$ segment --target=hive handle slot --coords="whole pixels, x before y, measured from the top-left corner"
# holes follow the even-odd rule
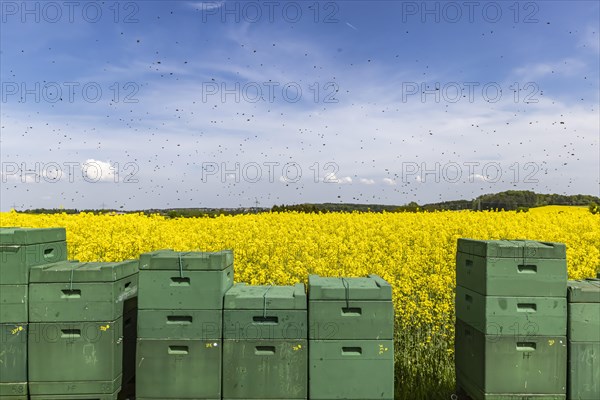
[[[517,311],[520,312],[536,312],[537,310],[537,305],[533,303],[518,303],[517,306]]]
[[[473,260],[469,259],[466,259],[465,263],[466,267],[472,267],[473,265]]]
[[[342,356],[358,356],[362,355],[362,348],[360,347],[342,347]]]
[[[81,298],[81,290],[79,289],[65,289],[61,291],[62,293],[61,299],[62,298]]]
[[[533,274],[537,273],[537,265],[525,265],[521,264],[517,266],[518,270],[518,273],[528,273]]]
[[[516,347],[517,351],[535,351],[536,349],[536,343],[530,342],[518,342]]]
[[[79,329],[62,329],[61,332],[61,337],[64,338],[77,338],[81,337],[81,330]]]
[[[474,302],[473,301],[473,297],[471,295],[467,294],[465,294],[465,300],[470,303]]]
[[[126,283],[125,282],[124,289],[127,289],[131,286],[132,282],[130,281]]]
[[[275,353],[275,346],[256,346],[255,349],[255,354],[258,355],[274,355]]]
[[[191,324],[193,320],[192,316],[186,315],[170,315],[168,316],[167,317],[167,324],[178,325],[189,325]]]
[[[43,257],[47,260],[55,258],[55,254],[53,246],[52,248],[46,248],[44,251]]]
[[[343,307],[342,310],[342,316],[347,316],[352,317],[359,316],[362,314],[362,310],[361,308],[353,307]]]
[[[183,346],[173,345],[168,347],[168,354],[177,355],[185,355],[189,354],[189,347],[187,346]]]
[[[172,277],[170,286],[190,286],[191,281],[189,277]]]
[[[272,325],[278,324],[278,317],[276,316],[254,316],[253,319],[253,323],[257,324]]]

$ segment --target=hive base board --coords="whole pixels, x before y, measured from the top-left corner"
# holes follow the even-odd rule
[[[30,395],[32,399],[36,398],[40,399],[45,398],[59,399],[64,397],[66,392],[70,396],[81,396],[79,397],[69,397],[74,398],[87,399],[91,396],[109,396],[120,391],[122,377],[120,374],[119,377],[112,381],[86,381],[64,382],[29,382]],[[34,397],[36,396],[45,396],[43,397]]]
[[[567,399],[565,394],[532,394],[528,393],[522,394],[509,393],[511,394],[487,393],[484,392],[474,384],[467,379],[461,372],[456,370],[457,392],[466,394],[470,400],[521,400],[525,399],[538,400],[565,400]]]
[[[52,395],[41,395],[31,396],[29,400],[117,400],[118,396],[118,393],[114,393],[112,394],[84,394],[74,395],[70,394]]]
[[[0,383],[0,398],[4,399],[5,398],[12,400],[21,399],[19,398],[27,399],[28,389],[27,382],[19,382],[17,383]]]

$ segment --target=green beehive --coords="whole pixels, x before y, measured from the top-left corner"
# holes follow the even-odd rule
[[[297,284],[293,286],[249,286],[244,283],[238,283],[226,293],[224,300],[223,325],[223,338],[228,339],[268,340],[283,339],[298,340],[307,339],[307,305],[305,288],[303,284]]]
[[[570,399],[587,400],[596,400],[600,398],[600,280],[595,279],[576,281],[569,281],[568,300],[569,318],[568,316],[569,336],[569,386],[568,391]]]
[[[11,323],[28,323],[28,285],[0,285],[0,324]]]
[[[246,340],[224,339],[223,344],[223,399],[307,399],[308,386],[308,348],[306,340]]]
[[[136,400],[155,399],[159,400],[170,399],[221,399],[221,370],[222,366],[221,340],[180,340],[138,339],[137,354],[138,360],[136,374]]]
[[[138,337],[145,339],[221,339],[222,335],[222,310],[138,310]]]
[[[565,297],[521,297],[485,296],[460,286],[456,286],[456,318],[484,333],[490,335],[505,335],[530,336],[534,335],[553,336],[565,336],[567,331],[567,302]]]
[[[351,399],[362,400],[392,400],[394,396],[394,355],[393,340],[348,340],[330,341],[311,340],[309,347],[309,398],[313,400]]]
[[[600,280],[594,279],[588,280],[572,280],[568,282],[568,310],[569,340],[576,342],[600,342]]]
[[[223,399],[307,399],[307,367],[308,357],[307,334],[307,306],[305,289],[303,283],[292,286],[251,286],[241,283],[236,285],[226,293],[224,301],[223,380]]]
[[[0,228],[0,285],[28,285],[29,267],[62,261],[67,260],[66,232],[64,228],[39,229],[35,228]]]
[[[26,400],[28,392],[27,379],[27,336],[28,326],[25,322],[21,324],[0,324],[0,398],[12,400],[22,399]]]
[[[113,321],[123,315],[125,302],[137,296],[137,284],[138,260],[131,260],[117,263],[101,262],[84,263],[72,262],[62,262],[44,266],[32,267],[30,274],[29,301],[29,318],[31,322],[69,322],[92,321]]]
[[[521,296],[525,294],[529,297],[545,296],[552,297],[565,297],[567,276],[566,257],[566,246],[561,243],[549,243],[524,240],[486,240],[458,239],[458,249],[456,259],[456,284],[484,295],[493,296]]]
[[[566,396],[566,382],[567,342],[565,336],[543,336],[485,335],[462,321],[456,320],[455,355],[457,386],[464,391],[474,400],[496,400],[525,399],[564,400]]]
[[[191,309],[222,309],[224,293],[233,285],[233,252],[229,250],[211,253],[205,252],[175,252],[171,250],[161,250],[155,252],[142,254],[140,258],[139,291],[138,308],[143,309],[184,310]]]
[[[308,299],[309,339],[325,340],[350,339],[376,339],[380,340],[393,338],[394,315],[391,286],[384,280],[376,275],[370,275],[366,278],[327,278],[314,275],[310,275],[308,285]]]
[[[98,322],[69,322],[33,323],[29,325],[28,343],[29,347],[29,390],[32,395],[51,395],[112,394],[119,391],[122,379],[123,333],[123,318],[114,321]]]

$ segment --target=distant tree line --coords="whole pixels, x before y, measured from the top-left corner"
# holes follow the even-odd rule
[[[387,205],[343,203],[325,203],[313,204],[309,203],[289,205],[276,205],[271,208],[252,207],[246,208],[188,208],[166,209],[152,209],[126,212],[131,213],[159,214],[171,218],[206,217],[217,217],[223,215],[251,214],[265,212],[277,212],[292,211],[306,213],[353,212],[373,212],[377,213],[386,212],[417,212],[451,210],[507,210],[526,211],[530,208],[548,205],[588,206],[590,211],[595,214],[600,214],[600,197],[585,195],[538,194],[531,191],[510,191],[482,195],[472,200],[458,200],[420,205],[414,201],[404,205]],[[53,214],[58,213],[75,214],[81,212],[89,212],[97,214],[108,213],[123,213],[125,211],[89,209],[84,210],[72,209],[52,209],[38,208],[24,211],[33,214]]]

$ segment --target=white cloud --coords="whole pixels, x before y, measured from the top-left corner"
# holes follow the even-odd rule
[[[480,174],[473,174],[469,176],[469,180],[470,182],[475,181],[483,182],[487,182],[487,177]]]
[[[390,178],[383,178],[383,183],[390,186],[394,186],[396,185],[396,181]]]
[[[556,75],[573,76],[582,72],[586,67],[586,63],[578,59],[570,58],[567,58],[552,62],[545,62],[533,64],[528,64],[514,69],[513,71],[516,76],[524,82],[527,81],[534,81],[542,78],[548,75]]]
[[[88,182],[115,182],[115,168],[110,161],[103,161],[92,159],[88,159],[81,165],[82,177]]]
[[[368,185],[372,185],[376,183],[375,182],[373,179],[361,178],[360,181],[360,183]]]
[[[220,8],[224,5],[225,1],[216,1],[210,2],[201,1],[197,2],[193,2],[187,3],[194,8],[198,9],[201,11],[207,11]]]
[[[338,177],[334,174],[330,174],[323,180],[329,183],[348,184],[352,184],[353,180],[350,176],[342,177]]]

